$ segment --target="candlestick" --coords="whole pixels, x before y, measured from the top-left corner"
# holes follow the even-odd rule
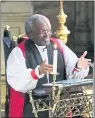
[[[53,73],[56,74],[57,72],[57,57],[58,53],[57,46],[58,45],[54,44],[54,48],[53,57]]]
[[[60,0],[60,9],[63,9],[63,4],[62,0]]]

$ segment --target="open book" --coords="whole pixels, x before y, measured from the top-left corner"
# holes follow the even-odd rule
[[[88,85],[93,84],[93,79],[66,79],[68,80],[57,81],[55,84],[55,86],[61,86],[66,87],[79,86],[84,86]],[[53,83],[45,83],[47,84],[43,84],[43,86],[53,86]]]

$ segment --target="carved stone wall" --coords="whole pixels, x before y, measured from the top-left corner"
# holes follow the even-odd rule
[[[67,44],[79,57],[86,49],[88,52],[88,58],[90,55],[90,57],[93,61],[94,51],[94,19],[94,2],[92,1],[63,1],[63,8],[66,15],[67,13],[67,20],[65,26],[66,24],[68,28],[71,32],[69,36],[68,35],[68,40]],[[52,26],[53,32],[56,30],[57,26],[57,21],[56,16],[58,15],[59,11],[59,3],[60,2],[56,1],[48,2],[34,2],[34,13],[39,13],[43,14],[49,18],[51,22]]]
[[[1,12],[2,20],[1,27],[3,31],[3,26],[7,24],[10,25],[11,29],[12,36],[13,35],[18,36],[19,34],[24,33],[24,23],[27,18],[33,13],[33,6],[31,2],[1,2]]]
[[[1,15],[2,19],[1,26],[1,38],[0,36],[1,40],[3,37],[3,33],[4,27],[5,25],[9,25],[11,28],[10,27],[11,33],[12,36],[17,36],[25,32],[24,29],[24,25],[25,21],[33,12],[33,7],[32,2],[18,2],[20,1],[16,2],[11,2],[13,1],[9,2],[6,2],[8,1],[4,2],[2,0],[1,5]],[[4,58],[3,49],[3,45],[1,41],[1,72],[2,74],[6,72],[3,71],[5,70],[4,65]]]
[[[81,53],[86,50],[87,50],[89,55],[92,53],[93,53],[92,56],[94,53],[94,35],[93,30],[94,32],[93,28],[94,20],[94,9],[93,2],[85,1],[81,1],[83,2],[76,2],[76,10],[75,15],[76,13],[76,18],[75,22],[76,21],[74,33],[74,41],[75,49],[77,53]]]

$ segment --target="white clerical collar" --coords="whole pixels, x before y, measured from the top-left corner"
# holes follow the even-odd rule
[[[35,44],[39,51],[40,50],[44,50],[46,48],[46,44],[45,46],[39,46]]]

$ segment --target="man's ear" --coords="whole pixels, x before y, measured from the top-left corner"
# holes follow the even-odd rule
[[[33,34],[34,33],[29,33],[28,35],[29,39],[32,39],[34,37]]]

